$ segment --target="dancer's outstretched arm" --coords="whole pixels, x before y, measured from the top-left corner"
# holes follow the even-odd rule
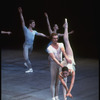
[[[7,31],[1,31],[1,34],[7,34],[9,35],[13,32]]]
[[[62,84],[68,93],[65,95],[71,97],[72,99],[72,94],[69,92],[67,91],[69,90],[65,82],[61,76],[59,74],[59,78]]]
[[[50,37],[45,35],[46,34],[41,33],[37,33],[37,36],[40,36],[48,38]]]
[[[73,30],[69,32],[67,33],[69,34],[73,34],[74,32],[74,30]]]
[[[75,72],[73,70],[72,74],[72,77],[70,86],[68,90],[68,94],[67,92],[66,96],[70,96],[71,91],[73,87],[75,79]]]
[[[51,26],[49,20],[49,18],[46,12],[44,13],[47,21],[48,29],[51,36],[52,32]]]
[[[64,34],[58,33],[59,38],[60,37],[65,35]]]
[[[61,76],[59,74],[59,78],[62,84],[68,93],[68,88],[65,82]]]
[[[25,26],[25,23],[24,18],[22,12],[22,8],[20,6],[18,9],[20,15],[22,26]]]
[[[74,33],[73,29],[72,31],[68,32],[69,35]],[[58,36],[64,36],[64,34],[58,33]]]

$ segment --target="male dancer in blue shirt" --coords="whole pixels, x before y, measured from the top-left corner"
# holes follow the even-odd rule
[[[32,29],[35,27],[35,21],[33,20],[29,20],[28,27],[28,29],[25,25],[25,23],[24,18],[22,13],[22,9],[20,6],[18,9],[20,16],[23,29],[25,38],[25,41],[23,45],[24,51],[23,50],[24,55],[25,63],[23,64],[29,68],[26,72],[25,70],[25,73],[33,72],[32,65],[29,59],[29,54],[32,52],[33,46],[35,35],[41,36],[44,37],[48,37],[42,33],[40,33],[35,30]]]

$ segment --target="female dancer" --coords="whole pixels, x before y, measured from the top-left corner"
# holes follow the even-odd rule
[[[67,100],[66,96],[67,97],[68,96],[72,97],[71,92],[72,89],[74,84],[75,78],[75,65],[77,64],[75,64],[73,52],[69,41],[68,32],[68,26],[67,19],[65,19],[65,24],[63,25],[64,29],[64,39],[65,45],[66,51],[65,49],[66,53],[71,60],[73,62],[71,64],[67,62],[65,58],[64,59],[61,63],[62,65],[67,67],[68,69],[68,73],[69,74],[65,75],[66,77],[65,79],[63,75],[64,75],[64,72],[61,72],[63,73],[59,75],[59,80],[60,78],[61,82],[63,85],[64,86],[63,89],[64,100]],[[71,83],[69,89],[67,87],[67,76],[68,76],[71,75],[72,76],[71,81]]]

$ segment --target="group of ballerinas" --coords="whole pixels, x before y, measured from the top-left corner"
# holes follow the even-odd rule
[[[72,90],[74,84],[75,78],[75,64],[73,52],[69,41],[69,34],[71,34],[75,31],[68,32],[68,23],[66,18],[63,26],[64,30],[64,34],[60,33],[57,32],[57,31],[59,28],[57,24],[54,25],[53,30],[51,28],[48,15],[49,14],[45,13],[44,14],[46,18],[47,23],[49,32],[50,33],[50,37],[49,37],[42,33],[35,31],[37,30],[33,30],[35,27],[35,21],[33,20],[29,20],[28,25],[28,27],[26,27],[25,22],[22,11],[22,9],[20,6],[18,9],[20,17],[23,30],[24,31],[25,41],[23,45],[23,53],[25,61],[24,65],[29,69],[24,73],[29,73],[33,72],[32,64],[31,63],[29,58],[29,54],[32,52],[33,48],[34,41],[35,37],[35,35],[45,37],[52,40],[50,42],[48,45],[46,50],[49,55],[48,59],[49,61],[51,76],[51,82],[50,89],[51,87],[52,100],[59,100],[58,94],[59,92],[59,83],[61,82],[63,86],[63,94],[64,100],[68,100],[67,99],[68,96],[72,98],[71,90]],[[72,76],[71,81],[69,88],[67,86],[67,78],[68,76]],[[59,37],[63,37],[65,45],[65,48],[63,43],[59,43],[58,41]],[[3,34],[11,34],[11,32],[3,31],[0,32]],[[64,56],[63,60],[62,58],[62,53]]]

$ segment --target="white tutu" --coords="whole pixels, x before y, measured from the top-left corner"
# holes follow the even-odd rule
[[[62,65],[67,67],[67,68],[72,70],[75,71],[76,70],[75,67],[75,62],[72,61],[72,64],[68,63],[67,62],[65,58],[64,59],[61,63]]]

